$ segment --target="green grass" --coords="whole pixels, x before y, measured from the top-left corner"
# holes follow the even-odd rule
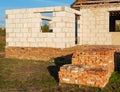
[[[35,92],[120,92],[120,74],[118,72],[114,72],[111,77],[109,82],[106,87],[102,89],[98,88],[92,87],[81,86],[80,88],[76,85],[72,85],[64,84],[61,86],[57,85],[59,84],[55,78],[56,74],[59,71],[55,71],[55,69],[57,69],[56,65],[52,62],[37,61],[31,60],[25,60],[9,59],[1,58],[0,61],[0,92]],[[53,73],[51,75],[51,72],[55,72]]]

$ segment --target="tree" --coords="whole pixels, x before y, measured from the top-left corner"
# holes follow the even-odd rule
[[[49,25],[48,24],[44,24],[42,27],[42,32],[49,32]]]

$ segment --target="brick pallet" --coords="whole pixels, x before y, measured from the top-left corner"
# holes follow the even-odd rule
[[[93,50],[89,50],[79,51],[75,52],[72,57],[72,64],[65,65],[60,68],[59,75],[59,79],[60,83],[67,83],[72,84],[85,85],[90,86],[101,87],[101,88],[105,86],[108,82],[111,75],[114,70],[114,54],[115,50],[111,49],[91,49]]]

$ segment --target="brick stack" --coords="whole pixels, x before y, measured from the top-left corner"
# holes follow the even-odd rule
[[[60,83],[66,83],[82,85],[86,85],[90,86],[101,87],[101,88],[105,86],[108,82],[112,72],[114,71],[114,50],[106,49],[100,49],[96,50],[95,49],[91,50],[87,50],[79,52],[80,51],[75,52],[73,55],[72,60],[72,64],[62,66],[60,69],[59,74]]]

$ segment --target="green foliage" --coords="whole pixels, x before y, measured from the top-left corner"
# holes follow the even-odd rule
[[[119,32],[120,32],[120,25],[116,25],[116,30],[114,31]]]
[[[0,44],[0,52],[3,52],[5,49],[5,44]]]
[[[49,32],[49,25],[48,24],[44,24],[42,27],[42,32]]]
[[[0,36],[5,36],[5,30],[3,31],[0,27]]]

